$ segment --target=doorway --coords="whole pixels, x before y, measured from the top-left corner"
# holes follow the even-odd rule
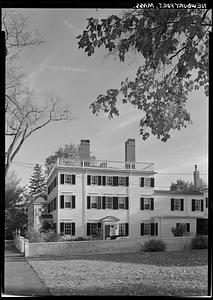
[[[105,225],[105,238],[106,240],[109,236],[110,238],[110,225]]]

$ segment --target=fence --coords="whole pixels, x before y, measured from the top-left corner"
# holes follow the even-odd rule
[[[93,254],[115,253],[130,252],[136,252],[141,251],[145,242],[150,239],[150,237],[143,237],[137,240],[131,239],[127,237],[122,239],[111,240],[79,241],[75,241],[45,242],[31,243],[26,239],[18,234],[15,235],[14,241],[15,247],[22,253],[27,257],[50,256],[71,256]],[[166,245],[166,251],[183,250],[189,248],[191,243],[192,237],[170,237],[162,239]],[[153,237],[151,238],[159,239],[158,237]]]

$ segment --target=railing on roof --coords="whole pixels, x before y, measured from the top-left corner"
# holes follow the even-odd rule
[[[115,170],[123,170],[125,169],[145,171],[154,171],[153,169],[154,163],[138,162],[131,162],[117,161],[97,160],[84,160],[84,161],[65,158],[58,158],[57,162],[57,166],[81,167],[85,168],[98,168],[105,169],[110,170],[108,169]]]

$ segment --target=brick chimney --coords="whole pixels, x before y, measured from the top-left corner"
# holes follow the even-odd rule
[[[80,150],[81,164],[83,161],[87,161],[86,162],[89,166],[90,156],[90,140],[83,140],[83,138],[80,142]]]
[[[200,184],[199,171],[197,171],[197,165],[195,165],[195,171],[193,172],[194,178],[194,185],[195,189],[198,189]]]
[[[129,169],[130,168],[130,164],[128,163],[131,163],[133,169],[134,167],[135,169],[135,139],[128,139],[125,143],[125,168]]]

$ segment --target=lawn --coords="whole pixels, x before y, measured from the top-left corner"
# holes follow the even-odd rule
[[[204,250],[196,250],[148,253],[148,252],[127,253],[113,254],[94,254],[85,256],[70,258],[28,258],[28,261],[49,288],[52,295],[137,295],[180,296],[186,296],[207,295],[208,267],[208,253],[206,249]]]

